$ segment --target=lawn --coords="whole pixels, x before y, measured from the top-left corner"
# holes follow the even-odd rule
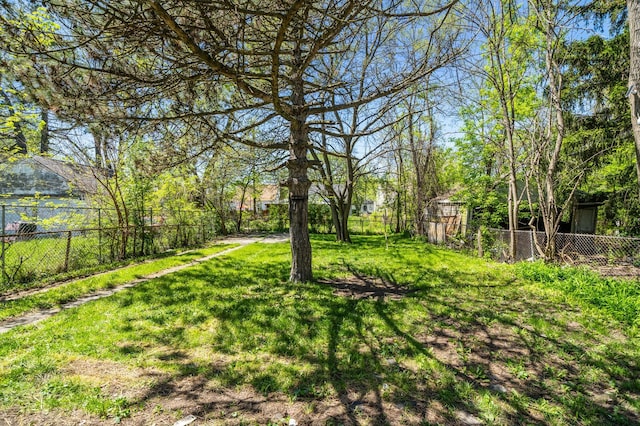
[[[0,259],[3,254],[0,282],[0,292],[30,288],[48,280],[83,274],[105,267],[113,267],[121,257],[128,259],[143,256],[143,251],[147,254],[162,253],[172,248],[194,246],[204,239],[203,230],[198,226],[164,226],[145,231],[144,250],[142,244],[141,231],[131,228],[125,255],[121,256],[118,243],[121,234],[115,228],[105,228],[101,231],[92,230],[84,231],[64,232],[53,234],[37,233],[35,238],[19,240],[3,244],[4,253],[0,253]]]
[[[106,272],[86,277],[53,284],[44,283],[50,285],[42,289],[35,288],[21,292],[0,294],[0,321],[19,316],[34,311],[61,307],[66,303],[76,300],[82,296],[101,290],[110,289],[167,269],[181,266],[232,247],[237,244],[216,244],[211,246],[192,250],[181,253],[171,252],[165,253],[161,256],[150,258],[145,261],[125,266]]]
[[[197,418],[193,424],[288,424],[291,417],[301,424],[637,424],[640,420],[640,347],[637,330],[638,311],[616,315],[611,305],[599,303],[581,282],[606,293],[606,287],[630,289],[620,296],[635,300],[639,283],[600,282],[593,276],[576,271],[569,286],[556,275],[562,273],[542,265],[514,266],[491,263],[408,239],[358,235],[351,246],[332,242],[330,235],[313,238],[315,283],[289,285],[289,244],[253,244],[229,254],[68,311],[33,326],[19,328],[0,336],[0,418],[14,423],[57,424],[171,424],[193,413]]]

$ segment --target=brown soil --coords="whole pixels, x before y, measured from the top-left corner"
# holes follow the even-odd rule
[[[346,297],[357,299],[366,299],[373,298],[381,300],[399,300],[413,291],[406,287],[390,282],[378,277],[360,276],[353,276],[339,281],[319,280],[320,283],[334,287],[336,295]]]
[[[592,268],[599,272],[602,276],[634,280],[640,280],[640,268],[629,265],[614,265],[612,266],[595,266]]]

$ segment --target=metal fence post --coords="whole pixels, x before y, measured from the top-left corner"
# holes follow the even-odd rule
[[[101,210],[102,209],[98,208],[98,258],[99,264],[102,264],[103,260],[102,251],[102,225],[101,214]]]
[[[64,271],[68,272],[70,254],[71,244],[72,235],[72,231],[68,231],[67,237],[66,248],[65,256]]]

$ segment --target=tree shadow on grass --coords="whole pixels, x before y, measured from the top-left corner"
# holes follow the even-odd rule
[[[604,424],[635,424],[638,419],[638,365],[630,351],[615,353],[615,359],[592,353],[591,345],[604,344],[602,336],[583,327],[568,328],[562,321],[569,307],[521,294],[510,280],[492,281],[490,277],[470,288],[474,277],[445,270],[420,270],[423,279],[448,283],[426,288],[397,283],[393,270],[345,263],[351,277],[297,285],[287,283],[289,263],[277,256],[254,260],[233,256],[152,281],[117,297],[129,320],[120,326],[131,338],[121,355],[154,359],[172,374],[148,387],[134,405],[160,401],[171,406],[180,402],[198,416],[211,418],[235,408],[256,422],[272,421],[271,403],[302,420],[353,424],[434,423],[457,424],[498,421],[513,424],[581,423]]]

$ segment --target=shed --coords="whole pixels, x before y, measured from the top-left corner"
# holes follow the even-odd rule
[[[427,226],[427,233],[428,241],[432,243],[444,243],[452,237],[458,234],[465,234],[469,220],[469,212],[464,203],[450,200],[449,197],[439,197],[431,200],[425,210]]]
[[[579,234],[595,234],[597,221],[598,208],[603,202],[579,202],[574,205],[571,217],[571,228],[569,232]]]

